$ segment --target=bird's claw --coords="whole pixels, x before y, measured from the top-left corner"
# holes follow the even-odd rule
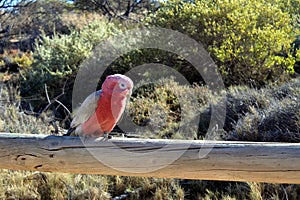
[[[114,137],[108,133],[104,133],[103,138],[108,139],[106,140],[111,139]]]

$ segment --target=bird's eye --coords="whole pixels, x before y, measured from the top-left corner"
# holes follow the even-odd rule
[[[126,84],[124,83],[119,83],[119,87],[122,89],[125,89],[126,88]]]

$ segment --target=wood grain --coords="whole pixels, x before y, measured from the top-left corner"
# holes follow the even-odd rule
[[[294,183],[300,184],[300,144],[294,143],[264,143],[246,142],[179,140],[167,140],[116,138],[107,140],[103,138],[95,139],[89,138],[69,137],[40,135],[8,134],[2,133],[0,136],[0,168],[5,169],[27,170],[38,171],[95,174],[173,178],[211,180],[238,181],[270,182],[275,183]]]

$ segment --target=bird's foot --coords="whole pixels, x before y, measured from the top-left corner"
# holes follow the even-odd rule
[[[129,135],[125,132],[111,132],[109,135],[113,137],[111,138],[116,137],[127,138],[128,136]]]
[[[111,139],[115,136],[113,136],[108,133],[104,133],[103,137],[109,140],[110,139]]]
[[[114,137],[108,133],[104,133],[103,138],[108,139],[106,140],[111,139]]]

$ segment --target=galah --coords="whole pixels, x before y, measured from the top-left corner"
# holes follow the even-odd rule
[[[106,76],[106,79],[102,85],[102,89],[91,94],[86,98],[77,111],[71,123],[70,128],[66,134],[67,135],[74,135],[85,136],[100,137],[107,134],[111,132],[120,119],[125,109],[127,101],[128,101],[131,95],[133,87],[133,83],[131,79],[124,75],[118,74]]]

